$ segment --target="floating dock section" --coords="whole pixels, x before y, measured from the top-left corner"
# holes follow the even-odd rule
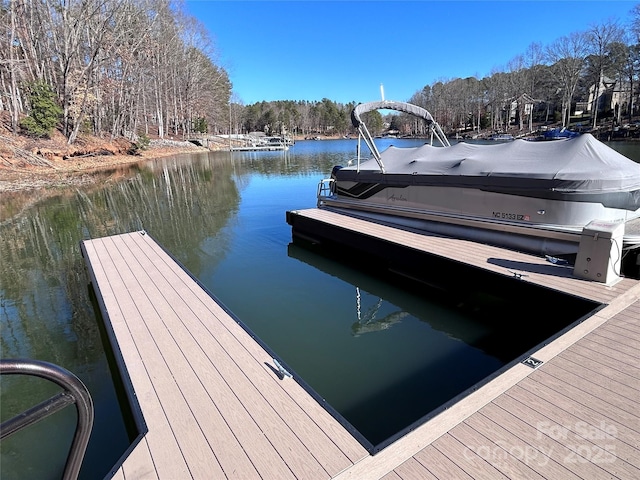
[[[574,278],[563,269],[532,256],[463,241],[412,233],[315,209],[287,213],[294,234],[319,242],[353,238],[380,253],[381,246],[400,246],[501,275],[578,295],[606,305],[563,335],[545,345],[425,423],[373,455],[295,379],[281,377],[270,352],[144,231],[87,241],[81,246],[133,409],[138,412],[139,436],[111,474],[117,479],[261,479],[412,479],[543,479],[640,478],[640,282],[625,278],[611,286]]]
[[[281,377],[270,353],[264,348],[149,236],[142,232],[84,241],[81,246],[133,410],[138,412],[139,436],[113,473],[113,478],[126,479],[329,479],[368,455],[367,450],[294,379]]]

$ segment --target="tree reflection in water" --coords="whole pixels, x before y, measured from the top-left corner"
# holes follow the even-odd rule
[[[93,186],[62,190],[45,198],[37,191],[5,196],[2,201],[2,213],[5,217],[0,225],[0,342],[3,358],[31,358],[53,362],[72,371],[86,383],[93,395],[96,411],[96,422],[82,472],[82,478],[102,478],[128,446],[129,440],[116,398],[116,394],[89,291],[79,245],[81,240],[144,229],[196,275],[205,260],[209,266],[225,255],[228,245],[224,236],[216,238],[216,250],[205,253],[198,247],[204,240],[216,235],[237,211],[240,197],[237,184],[238,172],[228,154],[205,154],[170,157],[96,174],[100,180]],[[34,478],[59,478],[68,447],[75,425],[74,415],[61,414],[2,443],[1,452],[2,477],[10,478],[19,471],[22,479],[27,471]],[[50,395],[51,387],[47,383],[11,378],[2,380],[1,400],[3,421]],[[35,439],[51,436],[51,430],[62,438],[46,442]]]

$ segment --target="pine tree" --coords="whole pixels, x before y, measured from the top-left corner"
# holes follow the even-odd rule
[[[28,99],[30,107],[30,111],[29,115],[21,120],[20,126],[27,135],[35,137],[49,137],[52,130],[56,127],[63,112],[61,108],[56,101],[56,96],[51,87],[44,82],[39,81],[33,83],[28,86]]]

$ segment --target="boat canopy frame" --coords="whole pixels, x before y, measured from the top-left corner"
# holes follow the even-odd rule
[[[404,112],[425,120],[431,134],[430,142],[432,146],[434,137],[444,146],[450,146],[449,142],[440,126],[426,109],[409,103],[395,101],[383,100],[374,102],[360,103],[352,110],[351,117],[353,126],[358,129],[359,135],[357,150],[358,169],[360,162],[360,141],[363,139],[380,168],[381,172],[385,174],[385,167],[382,161],[380,153],[374,143],[373,139],[364,122],[360,116],[369,112],[383,109]]]

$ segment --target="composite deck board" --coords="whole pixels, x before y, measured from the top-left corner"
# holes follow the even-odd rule
[[[617,385],[613,382],[603,385],[593,381],[589,377],[585,377],[575,373],[571,370],[571,366],[567,366],[562,362],[550,362],[544,370],[545,374],[557,380],[567,388],[574,387],[574,395],[588,395],[604,401],[610,406],[627,412],[633,415],[637,413],[637,406],[630,402],[628,397],[621,395],[615,390],[611,389]],[[547,382],[551,378],[543,377],[541,372],[531,376],[537,379],[538,375]]]
[[[640,478],[640,413],[637,407],[640,393],[640,350],[638,346],[640,327],[640,282],[626,277],[610,286],[573,277],[572,269],[550,264],[543,258],[468,241],[412,232],[320,209],[292,212],[314,221],[401,245],[503,275],[524,274],[521,280],[605,304],[604,308],[591,315],[582,323],[532,354],[545,362],[535,370],[517,365],[375,455],[360,462],[337,476],[339,480],[349,479],[468,478],[508,478],[547,479]]]
[[[620,405],[627,405],[637,400],[637,391],[614,379],[612,379],[596,371],[585,368],[580,365],[567,361],[560,357],[564,360],[555,362],[548,367],[551,374],[568,381],[569,380],[575,385],[585,391],[590,391],[597,395],[604,397],[608,397],[611,403],[616,403]]]
[[[601,476],[604,471],[612,476],[620,475],[624,478],[639,478],[640,470],[626,461],[620,456],[616,455],[615,462],[613,457],[614,453],[623,453],[628,456],[625,442],[616,441],[615,436],[609,437],[606,433],[606,429],[598,429],[599,425],[588,425],[581,420],[572,423],[571,415],[567,413],[556,421],[550,423],[548,418],[528,406],[532,398],[525,394],[522,399],[516,399],[510,395],[503,395],[493,402],[502,409],[516,415],[518,419],[529,427],[535,434],[535,438],[542,444],[559,451],[561,460],[574,468],[576,474],[590,478]],[[581,434],[583,429],[594,432],[594,438]],[[559,434],[553,426],[562,426]]]
[[[580,345],[573,345],[567,353],[574,355],[574,359],[580,362],[594,362],[596,367],[602,365],[613,370],[615,375],[620,376],[629,386],[639,388],[640,374],[640,358],[636,358],[617,351],[615,357],[610,356],[612,355],[611,347],[615,348],[612,343],[607,349],[598,344],[594,344],[588,339],[583,341]]]
[[[612,285],[608,286],[573,277],[572,268],[547,262],[545,258],[470,241],[421,232],[415,232],[361,219],[329,210],[316,208],[291,212],[292,215],[301,217],[398,244],[457,262],[480,268],[507,276],[514,276],[514,272],[522,274],[523,281],[559,290],[569,294],[605,303],[619,295],[633,284],[634,280],[624,278]]]
[[[399,478],[403,480],[437,480],[437,477],[431,473],[427,467],[414,458],[412,457],[391,473],[384,476],[383,480],[391,480],[395,478]],[[391,474],[395,473],[395,477]]]
[[[582,479],[605,478],[640,479],[640,413],[637,407],[640,396],[639,365],[629,362],[628,354],[617,355],[616,343],[608,343],[606,366],[594,359],[590,362],[576,361],[577,352],[589,348],[600,331],[617,326],[617,322],[635,324],[638,320],[632,320],[624,310],[546,363],[445,434],[455,436],[464,446],[463,452],[473,451],[480,454],[509,478],[577,478]],[[437,462],[441,452],[435,452],[435,442],[418,453],[424,460]],[[637,308],[637,299],[631,306],[631,310]],[[461,463],[467,464],[468,454]],[[521,472],[524,467],[533,471]],[[638,348],[637,343],[634,350],[637,356]]]
[[[577,368],[581,368],[586,376],[591,376],[592,380],[596,382],[606,379],[610,381],[615,382],[619,385],[618,391],[632,398],[640,395],[640,384],[636,376],[638,372],[627,373],[617,361],[609,362],[597,356],[592,356],[586,351],[586,355],[578,353],[576,348],[570,348],[557,357],[567,361],[569,366],[573,365]]]
[[[600,336],[596,332],[583,340],[579,348],[592,352],[592,356],[597,356],[599,360],[608,364],[618,364],[622,362],[624,371],[638,378],[640,377],[640,352],[637,347],[629,345],[622,345],[608,338]]]
[[[113,478],[310,478],[327,479],[367,455],[366,450],[294,380],[280,380],[271,367],[272,357],[169,256],[147,235],[137,232],[83,242],[83,247],[96,289],[117,342],[115,348],[125,364],[148,431],[115,473]]]
[[[632,313],[630,309],[626,310],[624,315],[620,315],[620,317],[616,323],[608,323],[605,330],[609,331],[613,333],[619,334],[628,339],[627,343],[634,344],[640,341],[640,325],[638,322],[638,317],[640,317],[640,312],[636,313]]]
[[[593,341],[607,341],[618,346],[615,348],[620,348],[621,351],[628,351],[629,354],[633,356],[637,356],[638,352],[637,347],[637,343],[635,346],[629,342],[627,335],[625,335],[607,328],[605,328],[598,331]]]
[[[284,419],[271,407],[242,370],[231,368],[228,372],[220,371],[217,363],[211,360],[225,356],[225,350],[209,336],[200,322],[195,322],[187,327],[180,324],[178,318],[172,319],[171,312],[164,312],[162,317],[169,320],[164,328],[158,329],[161,335],[169,331],[169,325],[173,325],[171,332],[176,337],[175,341],[188,355],[192,370],[187,367],[184,375],[192,375],[192,372],[201,372],[201,378],[194,377],[187,383],[199,389],[200,383],[207,386],[207,390],[194,398],[204,398],[209,397],[219,412],[220,418],[219,426],[208,420],[204,423],[210,428],[213,439],[217,430],[228,428],[233,434],[238,445],[224,445],[216,450],[216,456],[227,465],[222,467],[226,471],[233,470],[235,464],[242,465],[237,456],[236,449],[248,443],[256,443],[250,450],[245,452],[248,462],[244,471],[236,469],[239,477],[255,476],[256,472],[250,464],[256,462],[256,469],[281,478],[291,478],[317,474],[320,466],[309,459],[299,463],[298,458],[304,458],[304,447],[291,430],[271,427],[283,423]],[[162,289],[158,293],[166,298],[167,305],[172,305],[181,300],[170,283],[158,286]],[[286,459],[281,459],[278,451],[274,448],[274,444],[290,444]],[[240,399],[244,397],[254,399],[249,412]],[[237,382],[232,391],[225,378],[234,378]],[[185,299],[194,313],[192,303]],[[175,328],[176,324],[184,328]]]
[[[518,385],[518,390],[514,389],[513,395],[520,398],[524,395],[535,396],[536,402],[534,408],[538,411],[545,412],[549,418],[563,417],[567,420],[575,418],[576,422],[566,421],[567,428],[575,429],[579,422],[584,422],[602,431],[604,427],[614,427],[621,441],[637,449],[640,438],[639,424],[633,417],[626,412],[621,412],[604,400],[586,397],[582,398],[582,404],[573,398],[571,390],[561,391],[555,390],[549,386],[552,382],[541,383],[529,378],[529,380]],[[640,460],[636,453],[636,462]],[[557,418],[555,425],[560,425]]]
[[[129,461],[127,461],[123,467],[116,472],[115,478],[130,479],[151,480],[157,478],[157,474],[151,455],[150,449],[146,438],[143,438],[134,450],[131,452]]]
[[[532,355],[545,361],[537,370],[518,364],[375,455],[369,455],[296,381],[280,381],[268,366],[272,357],[155,243],[143,235],[144,246],[134,234],[110,238],[121,243],[110,247],[103,267],[98,260],[96,276],[119,276],[127,285],[124,294],[108,284],[100,294],[116,305],[108,319],[122,331],[117,340],[139,399],[145,397],[144,417],[160,419],[157,428],[151,428],[113,478],[196,478],[206,467],[190,465],[210,451],[220,469],[205,478],[312,478],[357,479],[544,478],[581,479],[603,478],[640,479],[640,418],[637,405],[640,394],[640,282],[627,278],[609,286],[574,278],[568,269],[549,264],[542,258],[470,242],[414,233],[317,209],[298,212],[364,234],[508,276],[514,271],[527,275],[522,280],[600,302],[606,306]],[[190,444],[178,441],[174,415],[161,401],[159,391],[183,376],[201,384],[193,392],[176,394],[178,399],[167,399],[172,408],[194,411],[207,402],[218,414],[216,428],[193,421],[199,432]],[[151,366],[140,360],[140,351],[150,351],[161,365],[164,359],[156,350],[179,356],[175,366],[162,366],[171,374],[169,379],[156,379]],[[162,294],[163,300],[137,299],[141,287],[112,263],[119,258],[130,266],[160,273],[158,277],[136,272],[136,280],[147,290]],[[176,304],[186,303],[196,323],[168,324],[168,319],[177,317]],[[218,446],[218,429],[234,432],[230,446]],[[227,457],[234,448],[238,450],[238,470],[244,476],[228,473],[234,459]],[[87,242],[87,252],[105,248],[106,238]],[[241,399],[258,394],[256,408]],[[132,316],[140,326],[128,325],[132,307],[137,313]],[[191,445],[201,453],[185,453],[185,445]],[[254,442],[255,432],[262,432],[261,442]],[[134,352],[128,360],[123,350]],[[264,464],[262,454],[270,457]]]
[[[113,323],[113,310],[107,310],[134,387],[149,431],[146,437],[158,478],[169,476],[192,478],[197,474],[193,469],[209,470],[218,474],[222,470],[213,454],[207,460],[200,455],[210,448],[193,418],[176,382],[176,378],[166,364],[162,351],[162,345],[158,345],[148,329],[150,323],[157,321],[154,307],[150,305],[139,285],[131,284],[131,266],[121,261],[119,250],[123,248],[122,242],[116,246],[113,237],[91,242],[100,258],[109,259],[104,264],[106,269],[110,269],[106,283],[114,288],[114,293],[126,323],[120,326]],[[120,341],[125,330],[131,337],[134,349]],[[130,365],[137,360],[144,363],[144,370],[131,371]],[[97,280],[102,298],[105,282]],[[153,322],[147,322],[144,315],[152,315]]]
[[[539,452],[539,447],[528,443],[521,438],[503,422],[496,423],[488,416],[479,411],[467,419],[463,425],[467,425],[472,433],[465,441],[466,448],[473,450],[497,467],[500,471],[506,474],[513,469],[518,473],[523,470],[527,474],[523,476],[515,475],[509,478],[534,478],[538,476],[545,478],[562,479],[571,480],[580,478],[569,470],[560,462],[548,457],[543,453],[524,456],[524,452]],[[458,435],[457,430],[463,426],[453,428],[451,435]],[[431,451],[428,447],[425,451]],[[544,470],[539,469],[543,466]]]
[[[538,435],[539,429],[527,421],[530,416],[521,417],[529,412],[522,408],[511,409],[515,406],[510,404],[507,409],[493,403],[483,410],[483,414],[496,424],[500,424],[514,432],[520,443],[515,443],[516,449],[519,445],[524,452],[536,450],[556,463],[561,464],[569,471],[580,478],[603,478],[604,472],[598,464],[588,465],[580,460],[568,461],[574,453],[573,445],[560,442],[549,436],[543,435]],[[545,475],[546,469],[545,461],[541,461],[535,466],[537,471]],[[505,401],[501,395],[498,400]],[[522,445],[529,445],[523,449]]]
[[[470,475],[457,463],[453,461],[439,449],[435,446],[442,442],[442,437],[432,444],[432,448],[429,453],[422,451],[416,454],[414,458],[429,470],[432,474],[438,478],[445,478],[463,480],[474,480],[474,477]],[[479,472],[472,472],[475,474]]]
[[[119,277],[118,268],[111,259],[102,242],[95,241],[91,243],[85,242],[84,247],[93,275],[97,293],[109,310],[103,313],[107,314],[111,328],[117,336],[117,342],[112,346],[123,358],[130,378],[135,388],[135,392],[144,418],[153,418],[156,425],[134,449],[147,448],[155,453],[149,456],[151,463],[148,467],[137,462],[144,457],[136,452],[129,456],[127,464],[121,467],[121,471],[132,474],[151,469],[150,478],[159,478],[158,472],[171,476],[188,478],[189,472],[187,465],[160,403],[151,379],[152,375],[143,361],[136,342],[128,325],[141,322],[141,318],[136,309],[128,292],[122,290],[123,285],[115,280]]]
[[[192,471],[192,476],[203,479],[213,464],[217,469],[216,475],[233,471],[240,475],[249,476],[256,475],[256,469],[265,466],[259,464],[254,468],[247,451],[243,449],[240,436],[247,430],[247,439],[256,434],[254,447],[260,456],[275,456],[276,461],[269,463],[271,473],[291,478],[291,472],[279,458],[270,444],[258,441],[264,437],[257,435],[258,429],[252,429],[253,423],[243,417],[238,421],[242,426],[234,433],[235,417],[242,413],[242,406],[233,404],[234,396],[223,381],[215,376],[215,360],[222,358],[226,352],[214,351],[204,352],[198,341],[198,332],[190,332],[176,309],[180,306],[180,299],[169,283],[161,276],[152,278],[147,273],[148,265],[145,258],[138,252],[125,248],[119,248],[123,262],[131,268],[141,268],[136,276],[131,270],[129,287],[145,315],[144,320],[147,331],[140,330],[140,338],[153,351],[142,352],[143,357],[156,360],[171,377],[166,375],[158,390],[167,394],[161,400],[175,418],[170,422],[185,429],[176,433],[177,438],[188,438],[193,443],[185,445],[192,457],[186,460],[188,464],[203,465],[203,471]],[[238,396],[244,395],[243,385],[238,385]],[[136,280],[140,282],[138,292],[133,290]],[[199,418],[198,412],[208,412]]]
[[[460,424],[448,434],[457,439],[465,447],[460,449],[465,458],[479,459],[491,465],[502,475],[506,478],[525,478],[529,480],[545,480],[542,476],[514,455],[508,455],[508,450],[502,449],[503,445],[499,439],[496,443],[496,438],[492,436],[490,438],[483,435],[477,430],[471,427],[466,421]]]
[[[326,464],[328,470],[339,468],[347,461],[354,461],[362,457],[362,450],[359,445],[353,443],[353,439],[323,408],[308,395],[301,393],[297,384],[286,384],[281,389],[271,393],[270,401],[278,412],[286,412],[285,419],[296,427],[297,433],[311,445],[318,443],[316,450],[321,463]],[[226,349],[235,348],[235,342],[240,343],[243,348],[234,350],[234,363],[239,367],[243,361],[246,371],[256,374],[254,381],[258,390],[269,390],[271,378],[265,378],[262,372],[264,363],[271,362],[271,357],[236,323],[227,324],[215,323],[206,323],[207,331]],[[211,303],[208,294],[187,278],[183,278],[194,297],[190,305],[195,306],[201,304],[195,299],[208,303],[208,308],[217,315],[225,317],[227,313],[216,303]],[[164,266],[160,263],[156,266],[161,269],[168,269],[166,274],[187,275],[175,262],[164,262]],[[320,441],[327,436],[336,445],[331,449]],[[294,397],[300,408],[294,409],[287,402]],[[158,252],[158,258],[162,258],[161,249],[156,243],[151,246]],[[226,370],[225,376],[233,376],[238,372]],[[259,365],[251,361],[251,357],[263,362]],[[220,368],[231,368],[233,364],[223,364]],[[306,421],[309,415],[315,420],[311,423]]]
[[[448,434],[442,436],[432,444],[434,448],[451,462],[459,467],[470,478],[477,480],[507,480],[507,476],[501,472],[479,455],[475,454],[469,454],[464,447],[465,445],[453,436]],[[420,459],[420,454],[415,456]],[[456,474],[454,478],[460,478]],[[425,460],[429,457],[425,456]]]
[[[554,437],[569,436],[576,445],[587,446],[590,453],[604,456],[605,451],[601,448],[609,444],[614,446],[615,453],[618,459],[633,466],[636,471],[640,462],[637,449],[621,439],[614,444],[619,430],[625,430],[623,425],[616,425],[612,422],[603,422],[601,416],[585,410],[580,410],[581,416],[576,415],[572,403],[562,403],[557,401],[553,403],[537,398],[535,403],[530,402],[530,391],[522,387],[516,386],[503,396],[515,402],[524,402],[532,411],[532,419],[534,414],[538,426],[545,426],[540,431],[547,430],[552,432]],[[562,431],[558,428],[551,429],[551,426],[562,426]],[[627,430],[626,434],[634,435],[635,433]]]
[[[382,476],[382,480],[403,480],[403,478],[398,475],[395,471],[391,472],[390,472],[383,477]],[[417,480],[422,480],[422,478],[417,476],[413,476],[411,477],[407,477],[409,478]]]

